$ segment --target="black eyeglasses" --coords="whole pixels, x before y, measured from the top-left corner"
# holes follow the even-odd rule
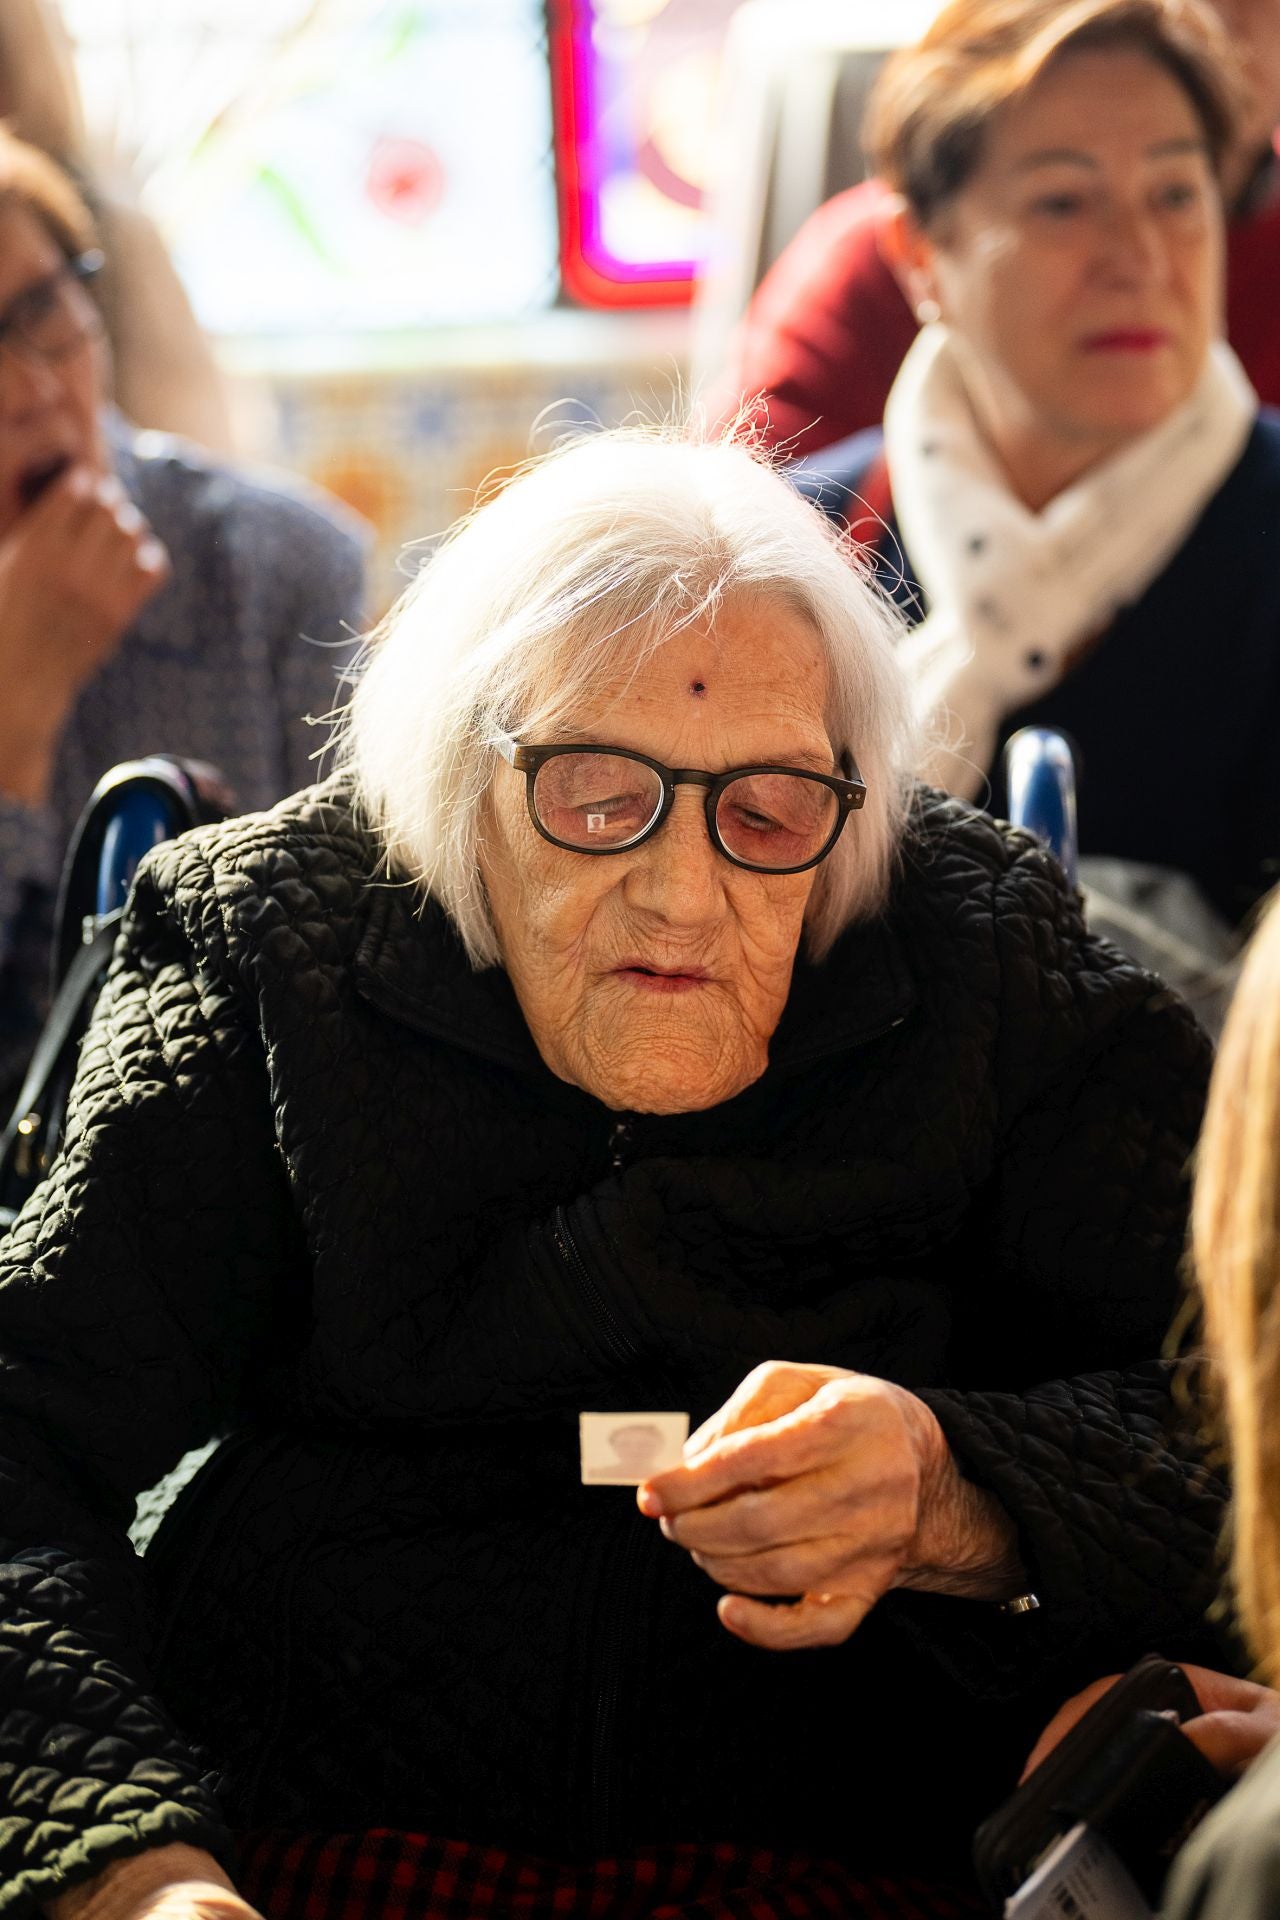
[[[658,831],[670,811],[678,784],[694,785],[705,789],[705,817],[712,844],[730,862],[748,870],[778,874],[800,873],[819,863],[832,850],[849,814],[863,806],[867,789],[850,754],[842,756],[849,778],[772,765],[737,768],[718,774],[687,768],[672,769],[645,755],[612,746],[531,746],[502,734],[492,743],[512,767],[525,774],[527,807],[532,824],[545,839],[566,850],[593,855],[617,854],[634,848]]]
[[[0,314],[0,344],[52,363],[74,351],[90,336],[100,331],[101,324],[92,302],[86,298],[82,288],[101,271],[104,262],[101,252],[90,251],[63,261],[58,268],[17,295]]]

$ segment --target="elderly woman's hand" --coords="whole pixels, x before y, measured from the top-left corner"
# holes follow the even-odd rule
[[[689,1440],[684,1464],[648,1481],[638,1491],[639,1506],[728,1593],[718,1604],[723,1625],[750,1644],[777,1649],[837,1644],[847,1639],[885,1592],[899,1585],[993,1599],[1010,1596],[1025,1585],[1012,1524],[994,1499],[961,1478],[934,1414],[915,1395],[884,1380],[825,1366],[770,1363],[750,1373],[723,1408]],[[748,1596],[786,1597],[793,1603],[782,1607]]]
[[[1182,1730],[1216,1768],[1232,1777],[1241,1773],[1280,1732],[1280,1693],[1253,1682],[1184,1662],[1180,1663],[1197,1696],[1202,1713],[1183,1723]],[[1032,1773],[1098,1699],[1107,1693],[1122,1676],[1114,1674],[1095,1681],[1064,1704],[1040,1736],[1024,1768],[1022,1779]]]
[[[157,1847],[109,1864],[99,1875],[47,1901],[45,1910],[48,1920],[261,1920],[261,1916],[238,1895],[217,1861],[202,1850],[181,1843]]]

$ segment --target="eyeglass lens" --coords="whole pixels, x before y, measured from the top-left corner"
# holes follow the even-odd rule
[[[541,764],[533,788],[534,809],[543,829],[559,842],[586,851],[612,851],[630,844],[650,827],[662,808],[664,790],[661,777],[644,763],[619,756],[585,752],[557,755]],[[746,774],[730,782],[719,795],[715,818],[722,846],[735,858],[755,867],[778,870],[805,865],[823,851],[836,826],[839,804],[832,789],[799,773]]]
[[[734,857],[755,867],[782,869],[803,865],[821,853],[835,828],[839,807],[835,792],[820,783],[795,774],[749,774],[730,783],[720,795],[716,811],[716,825],[724,846]]]
[[[55,359],[72,351],[83,342],[92,325],[93,309],[79,282],[65,268],[31,287],[15,298],[0,318],[0,334],[48,359]]]

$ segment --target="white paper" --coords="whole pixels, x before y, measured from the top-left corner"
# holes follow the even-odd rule
[[[1054,1845],[1025,1883],[1004,1905],[1005,1920],[1153,1920],[1153,1912],[1120,1860],[1104,1838],[1080,1822]]]

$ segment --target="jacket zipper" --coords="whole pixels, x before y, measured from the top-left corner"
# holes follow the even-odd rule
[[[624,1115],[618,1118],[611,1127],[608,1142],[611,1165],[616,1171],[625,1167],[632,1142],[632,1124],[629,1116]]]
[[[625,1659],[633,1639],[631,1590],[639,1561],[641,1538],[634,1524],[629,1527],[604,1583],[599,1607],[600,1641],[591,1728],[590,1784],[587,1841],[592,1852],[601,1857],[614,1846],[619,1770],[616,1730]],[[638,1358],[639,1349],[620,1324],[580,1256],[562,1207],[553,1215],[553,1237],[557,1250],[600,1322],[608,1347],[620,1361]],[[632,1116],[624,1114],[614,1120],[607,1140],[610,1162],[615,1172],[624,1169],[634,1144]]]
[[[577,1283],[600,1324],[605,1342],[616,1360],[626,1362],[638,1356],[639,1349],[622,1327],[589,1273],[577,1250],[562,1207],[557,1207],[553,1216],[552,1238],[559,1256]]]
[[[639,1555],[639,1535],[634,1525],[629,1528],[616,1559],[612,1578],[607,1581],[602,1601],[603,1643],[595,1698],[592,1734],[589,1844],[596,1857],[606,1855],[616,1843],[614,1828],[619,1767],[615,1734],[624,1658],[631,1637],[626,1629],[630,1613],[629,1594]]]
[[[222,1519],[216,1505],[245,1448],[261,1436],[259,1430],[241,1427],[226,1434],[180,1489],[156,1525],[141,1558],[153,1569],[161,1568],[184,1552],[192,1537],[206,1528],[212,1510]]]

